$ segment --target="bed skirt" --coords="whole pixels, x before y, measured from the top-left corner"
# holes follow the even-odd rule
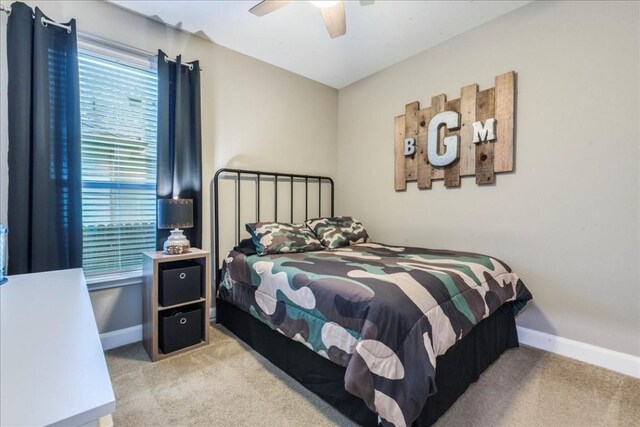
[[[344,387],[345,368],[326,359],[301,344],[279,333],[234,305],[217,298],[216,305],[217,323],[221,324],[231,332],[287,374],[352,420],[363,426],[378,426],[378,416],[368,408],[361,399],[347,392]],[[471,383],[477,381],[481,373],[507,349],[519,347],[513,310],[510,303],[506,303],[490,316],[480,322],[461,340],[448,350],[445,354],[438,357],[435,380],[438,393],[429,397],[418,419],[412,424],[416,427],[430,426],[451,407],[458,397],[463,394]]]

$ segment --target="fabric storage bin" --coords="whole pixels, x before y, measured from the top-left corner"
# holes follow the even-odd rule
[[[169,310],[159,313],[159,345],[160,351],[166,354],[200,343],[203,338],[202,333],[202,308],[198,305],[185,306],[185,310]]]
[[[165,307],[186,302],[198,300],[201,296],[201,266],[196,263],[184,263],[172,262],[160,267],[159,284],[159,304]]]

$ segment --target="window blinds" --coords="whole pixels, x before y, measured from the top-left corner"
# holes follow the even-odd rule
[[[123,60],[122,55],[108,55],[80,49],[79,64],[81,117],[83,240],[83,268],[87,276],[120,273],[141,269],[141,251],[155,250],[156,214],[156,168],[157,74],[150,63],[146,66],[142,65],[139,57],[136,62]]]

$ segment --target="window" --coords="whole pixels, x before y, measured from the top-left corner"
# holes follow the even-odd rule
[[[157,73],[150,58],[143,58],[119,51],[82,43],[79,50],[82,174],[83,268],[87,277],[133,272],[141,269],[141,252],[155,249],[156,213],[156,168],[157,146],[156,136],[157,104]]]

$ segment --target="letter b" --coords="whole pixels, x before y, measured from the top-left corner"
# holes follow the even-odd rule
[[[413,138],[405,138],[404,141],[404,154],[405,156],[409,156],[413,155],[416,151],[416,140]]]

